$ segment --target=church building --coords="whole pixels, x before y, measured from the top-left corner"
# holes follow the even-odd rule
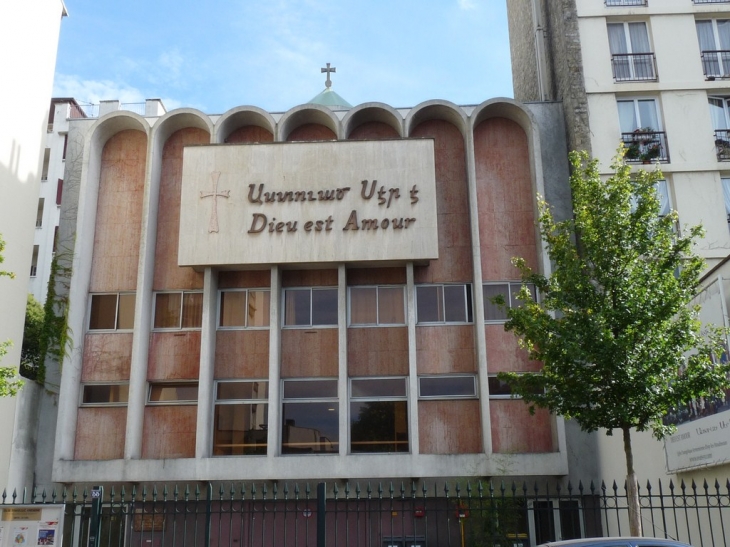
[[[107,107],[103,116],[70,120],[58,255],[68,268],[68,328],[74,344],[63,364],[52,474],[53,482],[133,482],[522,476],[563,476],[568,470],[563,420],[539,409],[533,417],[496,377],[497,372],[539,370],[504,327],[505,313],[491,302],[499,294],[513,307],[521,284],[512,257],[524,257],[530,266],[546,273],[550,266],[536,227],[536,196],[545,196],[561,218],[571,213],[562,104],[548,102],[525,104],[501,97],[466,107],[435,99],[407,109],[371,102],[352,107],[331,89],[328,71],[326,89],[310,102],[278,114],[245,105],[214,116],[189,108],[147,115]]]

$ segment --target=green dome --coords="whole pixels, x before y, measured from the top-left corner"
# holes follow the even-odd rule
[[[329,87],[328,87],[309,101],[310,104],[316,104],[328,107],[333,110],[342,109],[349,109],[353,106],[349,103]]]

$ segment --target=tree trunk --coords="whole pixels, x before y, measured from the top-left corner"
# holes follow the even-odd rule
[[[626,479],[627,483],[627,498],[629,517],[630,535],[639,537],[643,536],[641,520],[639,496],[638,481],[634,470],[633,457],[629,427],[623,427],[623,434],[624,448],[626,459],[627,475]]]

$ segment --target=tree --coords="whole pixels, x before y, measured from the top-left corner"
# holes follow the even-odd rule
[[[701,334],[697,308],[689,305],[697,291],[704,261],[692,251],[693,242],[704,234],[700,226],[676,230],[677,212],[661,217],[654,184],[662,177],[659,171],[633,173],[623,161],[623,147],[612,164],[613,175],[607,180],[601,179],[596,162],[585,153],[570,153],[574,219],[556,222],[547,203],[539,197],[539,227],[554,269],[549,278],[531,270],[523,259],[513,259],[522,274],[521,306],[509,310],[505,329],[514,332],[532,359],[543,362],[541,373],[499,375],[534,410],[537,406],[575,420],[584,431],[591,432],[601,428],[622,431],[626,462],[631,534],[641,535],[637,478],[633,466],[631,430],[651,430],[659,440],[674,429],[661,421],[672,408],[700,397],[717,396],[728,383],[729,364],[720,364],[713,358],[722,354],[726,332],[719,327],[705,326]],[[533,283],[540,293],[540,302],[531,298],[526,283]]]
[[[16,373],[16,369],[9,367],[2,367],[0,370],[0,397],[11,396],[16,394],[23,384],[22,380],[17,379]],[[0,362],[7,353],[9,348],[13,343],[9,340],[0,343]],[[0,265],[5,261],[2,253],[5,247],[5,242],[0,234]],[[0,270],[0,277],[8,277],[12,279],[15,277],[14,273],[2,270]]]
[[[42,340],[44,332],[45,318],[44,308],[40,304],[30,293],[27,302],[25,320],[23,341],[21,351],[20,371],[22,376],[29,379],[36,379],[40,370],[42,370]]]

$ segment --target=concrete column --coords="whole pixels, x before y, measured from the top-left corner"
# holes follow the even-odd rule
[[[482,430],[483,450],[489,455],[492,451],[491,422],[490,417],[486,341],[484,317],[484,303],[482,285],[481,251],[479,229],[479,211],[477,197],[475,159],[473,130],[471,122],[466,132],[465,141],[467,158],[467,171],[471,244],[472,248],[474,321],[477,363],[480,410]]]
[[[212,444],[214,393],[214,373],[216,338],[217,310],[218,274],[217,270],[207,267],[204,274],[203,307],[198,392],[196,439],[196,459],[211,457]]]
[[[416,455],[420,453],[420,441],[418,425],[418,387],[417,364],[416,341],[416,324],[417,320],[414,276],[413,263],[409,262],[406,267],[407,283],[406,291],[407,313],[408,345],[409,367],[408,390],[408,406],[410,449],[411,454]]]
[[[267,456],[270,460],[280,454],[281,420],[281,383],[280,379],[281,363],[281,314],[282,308],[281,297],[282,293],[281,284],[281,271],[279,266],[272,266],[271,271],[270,294],[270,322],[269,357],[269,400],[267,450]]]
[[[346,268],[344,264],[338,265],[338,362],[339,366],[338,377],[339,421],[339,456],[345,456],[348,454],[349,442],[349,413],[347,353],[347,297]]]

